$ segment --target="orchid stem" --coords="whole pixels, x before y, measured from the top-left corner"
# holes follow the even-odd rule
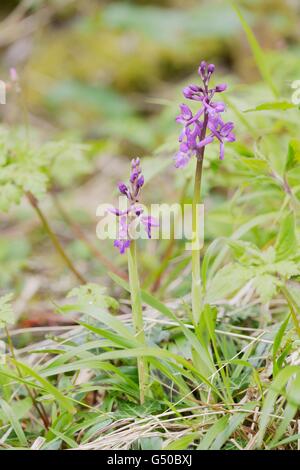
[[[53,245],[64,261],[65,263],[75,276],[81,284],[85,284],[87,282],[82,275],[78,272],[73,263],[64,250],[58,238],[50,226],[45,216],[40,208],[36,199],[29,191],[26,194],[29,201],[39,218],[45,230],[48,234],[53,244]]]
[[[196,325],[199,323],[202,309],[202,294],[201,271],[200,251],[201,249],[199,231],[199,205],[201,201],[201,186],[203,163],[205,147],[203,146],[200,150],[197,156],[197,162],[194,183],[194,190],[192,204],[192,230],[193,234],[192,261],[192,309],[193,319]],[[208,115],[205,115],[203,125],[201,136],[202,141],[205,137],[208,119]]]
[[[130,248],[128,251],[128,262],[129,280],[131,296],[132,308],[133,323],[137,340],[141,343],[141,347],[146,345],[145,338],[142,307],[141,293],[138,273],[136,251],[136,242],[131,239]],[[137,358],[139,382],[140,396],[140,403],[143,404],[145,400],[145,396],[147,384],[148,366],[146,359],[142,357]]]

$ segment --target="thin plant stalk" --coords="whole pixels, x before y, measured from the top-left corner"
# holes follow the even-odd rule
[[[67,224],[73,231],[76,236],[86,244],[95,257],[97,257],[102,264],[108,268],[108,270],[112,272],[126,281],[128,281],[128,277],[124,272],[119,269],[105,256],[97,248],[89,239],[85,233],[81,228],[80,225],[73,221],[64,208],[56,195],[52,193],[52,198],[56,207],[60,214],[63,219]]]
[[[45,216],[40,208],[36,199],[29,191],[26,194],[29,201],[39,218],[45,230],[49,236],[53,244],[53,245],[68,267],[79,281],[80,283],[84,284],[87,282],[83,276],[78,272],[73,263],[66,253],[59,240],[55,233],[53,231]]]
[[[145,343],[145,337],[143,319],[142,305],[140,285],[137,265],[136,248],[136,242],[131,239],[130,247],[128,251],[128,260],[129,282],[131,295],[133,323],[137,339],[144,347]],[[146,360],[143,356],[137,359],[138,367],[139,384],[140,394],[140,403],[143,404],[145,400],[148,374],[148,365]]]
[[[200,259],[201,253],[199,230],[199,216],[198,209],[201,202],[201,187],[203,163],[205,147],[202,147],[197,156],[197,160],[194,184],[194,188],[192,204],[192,229],[193,237],[192,258],[192,309],[194,324],[198,324],[200,319],[202,308],[202,294],[201,271],[201,263]],[[202,131],[201,139],[205,138],[208,120],[208,116],[205,114]]]

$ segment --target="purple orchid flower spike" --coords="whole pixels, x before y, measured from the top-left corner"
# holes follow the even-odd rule
[[[227,85],[223,83],[209,89],[209,84],[211,77],[215,70],[215,66],[202,61],[199,67],[198,72],[202,82],[201,86],[193,84],[188,86],[183,89],[183,93],[184,97],[190,100],[201,102],[201,107],[194,115],[187,104],[180,104],[180,112],[175,121],[184,125],[179,137],[179,149],[174,158],[176,168],[182,168],[186,166],[193,155],[200,159],[203,154],[203,148],[216,140],[220,143],[220,159],[224,160],[224,146],[225,142],[235,142],[235,136],[233,132],[234,125],[232,122],[224,123],[220,115],[226,110],[225,103],[218,101],[213,101],[214,93],[222,93],[227,89]],[[206,133],[209,129],[209,134]]]
[[[131,165],[131,171],[128,185],[123,182],[118,183],[118,188],[121,194],[122,195],[126,196],[129,204],[128,209],[124,210],[120,210],[116,208],[109,210],[119,218],[119,229],[118,238],[113,245],[119,249],[120,254],[124,254],[131,244],[130,231],[132,224],[142,223],[146,230],[149,240],[151,237],[151,229],[158,226],[158,224],[154,218],[143,214],[143,209],[140,205],[139,202],[141,190],[144,184],[144,176],[141,167],[139,158],[137,158],[132,160]]]

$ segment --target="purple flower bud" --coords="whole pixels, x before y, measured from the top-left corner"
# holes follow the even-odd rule
[[[185,98],[189,99],[193,96],[193,92],[189,86],[187,87],[185,87],[182,91],[183,94]]]
[[[215,92],[223,92],[227,89],[227,85],[224,83],[222,84],[220,84],[215,87]]]
[[[213,64],[209,64],[207,68],[208,73],[211,74],[213,73],[215,69],[215,65]]]
[[[132,169],[133,169],[137,168],[140,164],[140,159],[137,157],[136,159],[132,159],[131,164]]]
[[[136,169],[134,169],[130,176],[130,182],[133,183],[135,182],[138,177],[139,173],[140,172]]]
[[[200,75],[202,79],[204,78],[206,73],[207,63],[204,61],[202,61],[198,70],[198,74]]]
[[[142,175],[138,178],[137,183],[137,188],[141,188],[144,184],[144,176]]]
[[[119,183],[118,184],[118,188],[121,194],[123,194],[127,196],[128,194],[128,190],[129,192],[127,185],[125,183],[121,182]]]

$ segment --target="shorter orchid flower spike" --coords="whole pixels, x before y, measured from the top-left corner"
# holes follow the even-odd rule
[[[158,226],[154,218],[143,214],[144,211],[139,203],[140,193],[145,181],[142,172],[140,158],[132,159],[131,166],[131,171],[128,185],[123,182],[118,183],[118,188],[121,194],[127,197],[129,204],[128,210],[120,210],[116,208],[111,209],[110,212],[114,214],[119,220],[119,225],[118,238],[113,245],[119,249],[120,254],[124,254],[131,244],[130,232],[130,228],[140,222],[145,227],[148,238],[151,238],[151,228]]]

